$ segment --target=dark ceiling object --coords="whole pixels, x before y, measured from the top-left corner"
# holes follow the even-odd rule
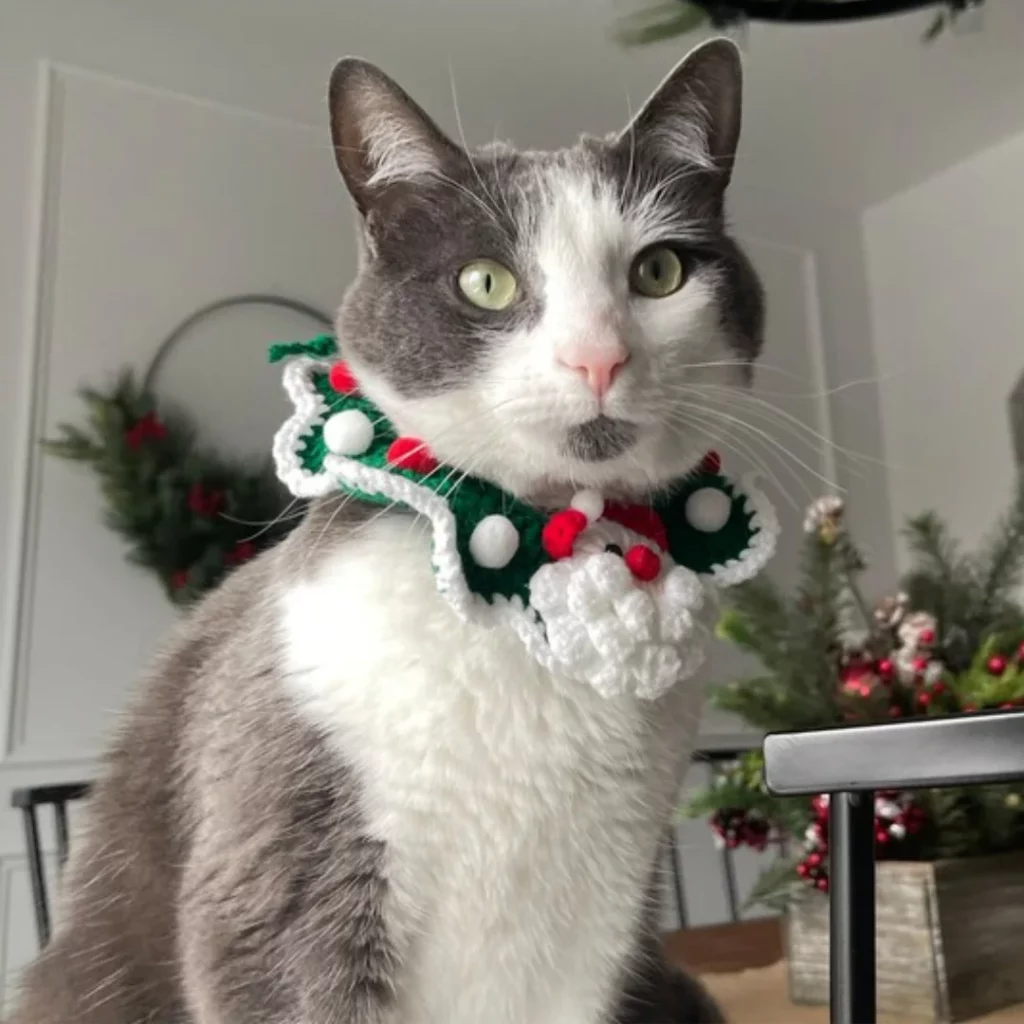
[[[980,8],[985,0],[730,0],[726,3],[715,0],[686,0],[704,11],[713,25],[719,28],[728,27],[746,20],[795,24],[799,23],[810,24],[843,22],[897,15],[928,8],[938,9],[952,20],[973,9]]]

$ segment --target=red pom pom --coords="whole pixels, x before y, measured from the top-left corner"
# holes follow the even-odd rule
[[[1000,655],[994,655],[988,659],[986,666],[987,670],[991,675],[1000,676],[1006,671],[1007,666],[1007,662],[1006,658]]]
[[[358,385],[351,371],[346,363],[338,362],[333,365],[329,372],[329,384],[334,391],[341,394],[349,395],[355,393],[358,389]]]
[[[668,540],[666,528],[658,513],[649,507],[638,505],[623,505],[612,503],[605,503],[604,517],[652,541],[664,550],[668,550]]]
[[[717,474],[720,472],[722,463],[721,457],[718,452],[711,450],[703,458],[699,467],[700,472],[708,474]]]
[[[661,570],[661,559],[653,550],[645,545],[635,545],[626,552],[624,559],[627,566],[633,575],[638,579],[644,582],[650,582],[657,578]]]
[[[410,437],[398,437],[389,447],[386,454],[387,462],[392,466],[424,475],[428,475],[438,468],[439,463],[426,446],[424,442],[416,438]]]
[[[580,510],[569,508],[554,513],[543,528],[541,536],[542,545],[547,553],[554,561],[572,556],[575,540],[587,525],[587,518]]]

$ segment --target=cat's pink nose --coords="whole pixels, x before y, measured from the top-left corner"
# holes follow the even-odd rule
[[[589,349],[581,347],[559,356],[559,361],[586,381],[588,386],[598,399],[603,398],[610,389],[621,369],[629,361],[629,351],[623,346],[619,345],[612,349]]]

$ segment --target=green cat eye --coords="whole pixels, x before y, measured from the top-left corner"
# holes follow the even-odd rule
[[[669,246],[657,245],[646,249],[637,256],[630,269],[629,278],[631,289],[638,294],[651,298],[664,298],[678,291],[685,282],[685,272],[683,263],[676,251]]]
[[[506,309],[515,299],[517,291],[517,281],[512,272],[500,263],[489,259],[480,259],[472,262],[463,267],[458,276],[458,285],[464,296],[473,304],[487,310],[498,311]]]

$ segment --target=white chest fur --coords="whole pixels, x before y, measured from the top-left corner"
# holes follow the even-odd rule
[[[697,684],[683,684],[655,703],[602,697],[585,685],[553,677],[534,663],[512,632],[462,624],[437,593],[430,568],[426,529],[408,519],[384,517],[333,552],[324,551],[318,577],[286,594],[283,615],[296,696],[317,720],[330,728],[343,755],[361,772],[372,831],[386,842],[392,890],[386,916],[402,962],[396,1024],[599,1024],[630,947],[660,838],[696,730],[701,698]]]

